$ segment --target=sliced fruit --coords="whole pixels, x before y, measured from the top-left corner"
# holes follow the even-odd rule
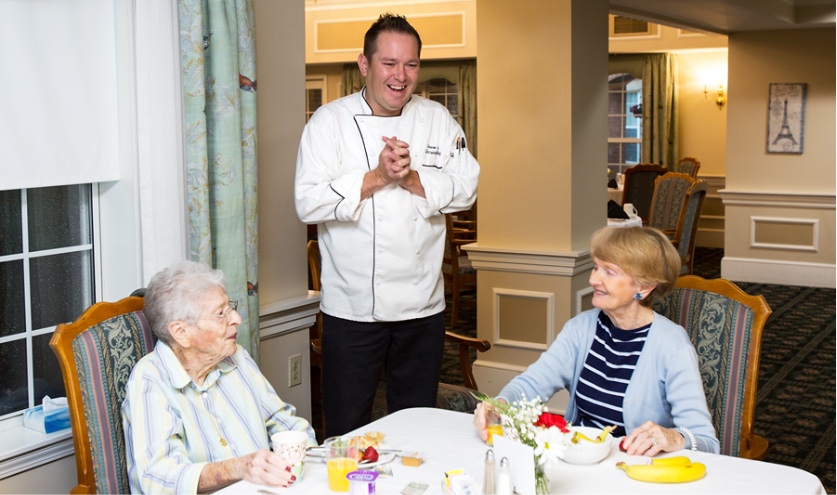
[[[377,451],[374,447],[370,446],[365,449],[361,458],[361,462],[366,462],[370,463],[377,462],[379,458],[379,455]]]

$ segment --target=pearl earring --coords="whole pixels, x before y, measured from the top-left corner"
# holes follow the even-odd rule
[[[642,294],[638,292],[637,292],[634,297],[637,300],[641,300],[642,298]]]

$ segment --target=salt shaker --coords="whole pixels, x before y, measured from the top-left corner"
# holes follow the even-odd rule
[[[512,495],[512,485],[510,472],[509,461],[507,457],[503,457],[500,462],[496,480],[496,495]]]
[[[485,458],[485,465],[483,489],[483,493],[486,495],[495,495],[495,457],[492,449],[488,449]]]

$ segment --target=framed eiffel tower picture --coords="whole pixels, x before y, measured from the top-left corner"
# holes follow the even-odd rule
[[[769,96],[767,141],[766,145],[768,153],[803,154],[804,119],[807,85],[806,83],[769,83]]]

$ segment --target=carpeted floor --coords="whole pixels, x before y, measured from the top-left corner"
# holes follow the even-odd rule
[[[835,456],[837,449],[835,390],[835,290],[762,284],[738,283],[746,293],[764,295],[773,311],[764,331],[760,364],[755,432],[768,440],[770,444],[766,461],[801,468],[819,477],[828,493],[835,493]],[[695,274],[707,278],[719,278],[723,249],[696,248]],[[461,374],[458,367],[458,350],[448,344],[443,362],[442,381],[461,385]],[[474,337],[476,331],[476,311],[466,307],[461,313],[455,332]],[[319,407],[315,406],[315,425]]]

